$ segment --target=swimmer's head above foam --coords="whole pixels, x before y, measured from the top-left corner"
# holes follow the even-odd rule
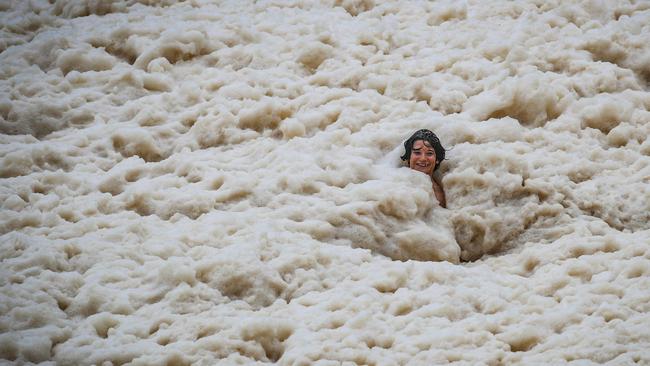
[[[421,129],[416,132],[404,142],[405,152],[401,159],[408,162],[410,168],[431,175],[439,166],[445,157],[445,150],[437,136],[431,131],[427,129]]]

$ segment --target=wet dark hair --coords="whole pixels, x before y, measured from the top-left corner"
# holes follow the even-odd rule
[[[422,140],[428,142],[434,150],[436,154],[436,164],[434,168],[434,171],[439,167],[440,163],[444,160],[445,156],[445,150],[436,134],[431,131],[427,129],[420,129],[412,135],[404,142],[405,154],[401,156],[401,160],[405,161],[409,160],[411,155],[412,149],[414,142],[418,140]]]

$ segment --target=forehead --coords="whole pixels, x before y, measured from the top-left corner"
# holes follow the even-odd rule
[[[419,149],[426,148],[431,149],[432,147],[430,143],[428,141],[424,140],[415,140],[412,146],[413,149]]]

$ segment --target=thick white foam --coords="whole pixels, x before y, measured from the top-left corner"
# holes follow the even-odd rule
[[[58,1],[7,2],[0,6],[0,203],[0,358],[14,363],[99,364],[375,364],[648,364],[650,295],[650,91],[650,6],[643,2],[427,2],[366,0],[226,2],[192,1]],[[420,127],[435,131],[449,151],[438,173],[446,192],[448,209],[439,208],[427,177],[402,165],[403,141]]]

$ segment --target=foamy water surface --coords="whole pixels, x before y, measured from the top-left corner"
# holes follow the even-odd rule
[[[534,365],[650,365],[650,1],[431,1],[332,0],[328,1],[16,0],[0,4],[0,359],[16,364],[97,365],[221,365],[244,364],[314,365]],[[400,159],[403,141],[420,127],[435,131],[449,152],[437,174],[447,194],[447,208],[439,207],[426,175],[409,169]]]

